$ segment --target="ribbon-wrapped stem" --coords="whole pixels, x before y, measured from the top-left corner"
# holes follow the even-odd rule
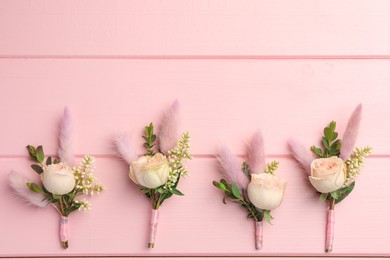
[[[62,248],[67,249],[68,247],[68,237],[67,233],[68,225],[68,217],[66,216],[61,216],[60,225],[60,239]]]
[[[325,252],[329,253],[332,251],[333,247],[334,231],[335,215],[334,210],[335,200],[333,199],[331,199],[329,203],[329,209],[327,213],[327,220],[326,235]]]
[[[256,250],[261,250],[263,247],[263,221],[255,221],[255,246]]]
[[[158,223],[159,216],[159,212],[158,209],[152,209],[151,219],[150,226],[150,235],[149,239],[148,248],[154,248],[156,235]]]

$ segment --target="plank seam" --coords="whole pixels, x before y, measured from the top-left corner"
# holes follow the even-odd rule
[[[0,159],[29,159],[29,156],[26,155],[22,155],[10,154],[8,155],[0,155]],[[292,155],[286,154],[269,154],[265,156],[267,157],[265,158],[272,158],[289,159],[293,159]],[[213,154],[191,154],[192,157],[198,159],[214,159],[217,157]],[[119,158],[115,155],[111,154],[88,154],[93,156],[96,158],[117,159]],[[366,157],[369,159],[383,159],[390,158],[390,155],[384,154],[376,154]],[[76,153],[75,158],[83,158],[85,154],[77,154]],[[245,155],[238,154],[234,155],[239,158],[245,158]],[[56,157],[56,155],[54,154],[47,154],[47,155],[52,157]],[[139,157],[143,155],[144,154],[138,154]]]
[[[390,59],[390,55],[0,55],[0,59],[32,59],[67,60],[87,60],[89,59],[94,60],[98,59],[103,60],[386,60]]]

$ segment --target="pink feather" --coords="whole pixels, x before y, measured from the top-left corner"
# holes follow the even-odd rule
[[[227,180],[237,184],[241,189],[246,189],[249,183],[249,179],[245,176],[241,168],[241,166],[238,160],[237,159],[226,146],[219,148],[218,151],[217,157],[219,161],[220,170],[224,178],[228,179]]]
[[[309,176],[311,173],[311,162],[312,162],[314,158],[312,154],[310,152],[303,144],[298,141],[294,139],[290,139],[288,142],[289,147],[293,156],[299,164],[305,171]]]
[[[179,136],[178,132],[179,118],[180,103],[176,99],[163,117],[159,125],[158,138],[159,149],[165,154],[176,146]]]
[[[131,145],[129,136],[126,134],[121,134],[116,137],[114,141],[114,146],[116,154],[122,159],[129,165],[130,165],[132,161],[136,160],[138,158],[134,150]]]
[[[69,166],[73,166],[74,164],[74,157],[73,136],[73,125],[71,113],[68,107],[65,107],[63,117],[60,128],[59,143],[58,155],[61,161],[69,165]]]
[[[248,162],[250,167],[251,173],[260,173],[264,172],[265,168],[265,160],[264,143],[262,134],[260,130],[256,131],[248,145],[246,156]]]
[[[9,184],[11,188],[15,191],[18,196],[30,204],[39,207],[46,207],[49,203],[45,196],[41,193],[36,193],[29,190],[26,184],[32,181],[28,179],[28,178],[21,174],[14,171],[12,171],[8,176]]]
[[[348,159],[353,151],[357,139],[359,127],[362,116],[362,104],[359,104],[356,108],[352,114],[350,118],[344,134],[343,136],[342,143],[340,151],[340,157],[345,160]]]

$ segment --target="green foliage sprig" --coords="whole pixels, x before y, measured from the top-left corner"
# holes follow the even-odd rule
[[[253,218],[257,222],[262,221],[263,217],[269,224],[271,221],[271,215],[269,210],[264,210],[256,208],[243,194],[245,193],[239,189],[238,185],[234,183],[230,184],[224,179],[219,180],[221,181],[213,181],[213,185],[224,192],[223,203],[227,204],[226,200],[229,198],[231,202],[238,204],[245,209],[246,209],[248,218]]]
[[[336,123],[337,122],[333,121],[329,124],[329,126],[324,128],[324,135],[322,138],[322,145],[324,149],[323,150],[313,145],[311,149],[315,154],[321,158],[328,158],[334,156],[340,156],[341,140],[337,138],[339,133],[335,132],[336,127]]]
[[[151,123],[147,126],[145,126],[145,136],[142,136],[145,141],[144,146],[147,150],[147,151],[145,155],[149,156],[153,156],[154,154],[154,148],[157,137],[154,133],[154,127],[152,123]]]

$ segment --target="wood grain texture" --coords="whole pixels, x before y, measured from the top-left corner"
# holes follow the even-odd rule
[[[152,121],[157,122],[163,112],[176,97],[182,102],[182,130],[190,130],[192,137],[192,153],[196,155],[213,155],[217,146],[224,143],[231,147],[236,154],[244,153],[245,143],[257,128],[262,128],[266,142],[266,154],[271,155],[288,155],[287,140],[293,136],[300,137],[307,147],[320,141],[323,127],[332,120],[338,121],[338,131],[342,134],[352,111],[358,103],[363,102],[363,119],[358,145],[373,145],[375,155],[390,155],[390,127],[388,103],[390,96],[388,89],[390,61],[310,60],[146,60],[14,60],[0,60],[0,77],[2,93],[0,100],[4,107],[0,112],[3,126],[0,130],[0,156],[26,155],[25,144],[43,144],[48,153],[56,153],[58,126],[64,105],[70,105],[75,121],[76,154],[92,153],[98,155],[113,154],[111,140],[115,135],[124,131],[131,133],[133,142],[141,153],[141,133],[143,126]]]
[[[390,55],[389,41],[390,13],[387,0],[359,1],[350,0],[341,2],[336,0],[326,1],[317,1],[304,0],[292,1],[252,0],[243,2],[238,0],[228,1],[223,0],[213,1],[202,0],[182,1],[178,0],[161,2],[116,0],[112,1],[95,0],[83,1],[43,1],[37,4],[27,0],[20,1],[4,0],[0,2],[0,56],[50,55],[78,56],[93,55],[102,56],[106,55],[131,56],[157,55],[202,56],[202,55],[217,56],[245,55],[250,56],[300,56],[304,55],[315,56],[373,56]]]
[[[282,206],[273,212],[273,225],[264,225],[265,244],[262,251],[254,251],[254,226],[252,221],[246,219],[245,212],[233,204],[224,205],[221,201],[222,195],[210,182],[220,177],[216,170],[216,161],[212,159],[196,159],[189,163],[190,177],[181,183],[180,188],[187,196],[169,199],[161,209],[156,248],[152,250],[146,249],[150,206],[145,198],[129,180],[126,167],[119,160],[99,158],[97,162],[97,177],[108,189],[98,197],[92,198],[93,210],[87,213],[78,212],[70,216],[70,248],[65,251],[60,248],[57,236],[59,216],[52,208],[38,209],[26,206],[23,202],[16,200],[5,183],[5,176],[10,168],[32,176],[37,176],[29,168],[27,159],[1,159],[1,184],[0,196],[3,208],[8,210],[2,214],[0,230],[13,230],[0,238],[0,256],[80,256],[84,255],[137,256],[204,256],[243,255],[248,256],[275,255],[306,256],[310,255],[327,256],[323,251],[325,235],[326,205],[318,200],[318,196],[308,184],[294,162],[289,159],[282,159],[279,174],[289,182]],[[334,255],[382,255],[390,256],[390,251],[387,245],[390,238],[390,229],[387,223],[390,213],[384,207],[390,198],[390,191],[387,187],[390,179],[386,169],[389,159],[370,159],[358,180],[356,188],[349,198],[336,206],[336,218]],[[374,191],[372,182],[376,183]]]
[[[277,1],[271,0],[226,0],[154,1],[118,0],[52,1],[0,0],[0,231],[0,258],[86,259],[97,256],[101,259],[153,259],[166,258],[185,259],[230,258],[238,260],[252,258],[273,259],[277,258],[312,259],[319,257],[336,260],[358,257],[362,259],[390,258],[390,231],[389,224],[390,179],[387,168],[390,161],[390,75],[390,9],[388,0],[318,0]],[[97,175],[108,190],[92,199],[93,210],[87,213],[78,212],[70,216],[70,248],[66,251],[60,250],[58,238],[59,217],[53,209],[36,209],[15,198],[7,184],[7,175],[13,168],[37,179],[30,166],[24,146],[42,144],[48,154],[56,154],[59,123],[64,105],[70,106],[74,116],[77,160],[85,153],[97,156]],[[182,102],[182,130],[191,130],[193,160],[189,164],[191,176],[181,182],[180,188],[187,196],[169,200],[162,206],[155,250],[147,250],[146,245],[150,209],[148,202],[127,177],[127,167],[113,156],[112,139],[117,133],[128,131],[139,154],[143,153],[140,136],[143,126],[152,121],[157,122],[163,112],[176,97]],[[353,108],[363,102],[363,118],[358,144],[374,146],[374,154],[369,158],[352,194],[336,208],[335,244],[333,254],[324,254],[326,206],[305,180],[301,171],[289,155],[286,143],[291,136],[299,137],[307,146],[318,143],[323,127],[332,120],[337,121],[341,137]],[[289,182],[282,206],[273,212],[273,225],[265,225],[263,251],[254,251],[254,224],[245,218],[245,213],[235,205],[222,205],[220,192],[210,183],[219,178],[214,155],[217,145],[226,144],[242,159],[246,142],[258,127],[264,133],[267,161],[274,159],[281,160],[279,174]]]

